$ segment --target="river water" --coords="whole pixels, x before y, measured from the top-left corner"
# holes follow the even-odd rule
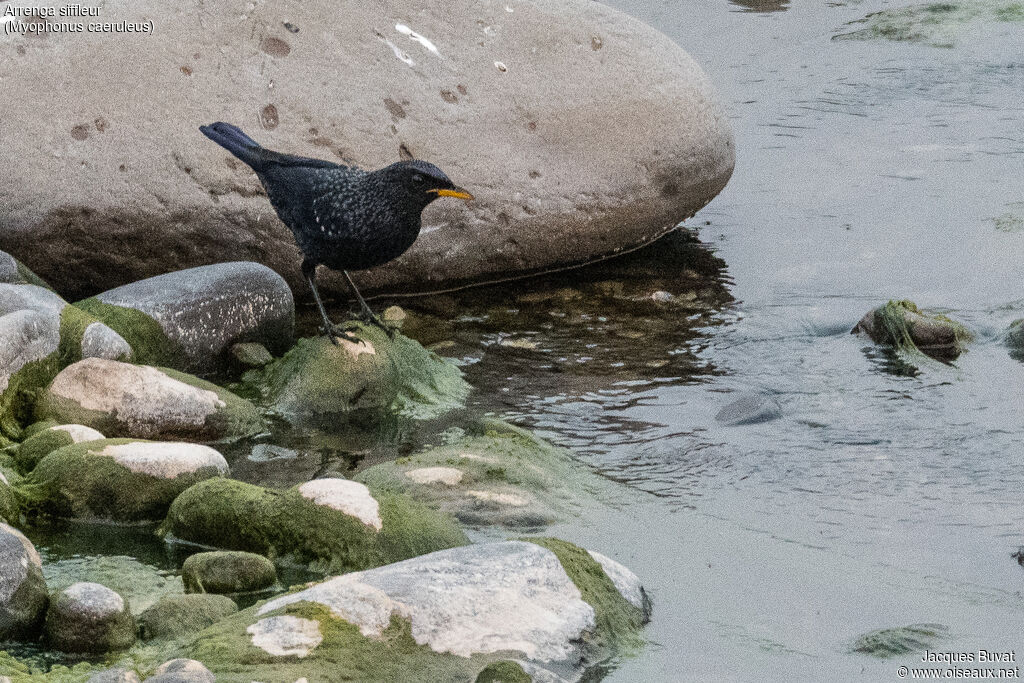
[[[1024,414],[1018,404],[1024,369],[1000,341],[1001,331],[1024,313],[1020,274],[1024,237],[1024,23],[977,19],[924,41],[834,39],[864,26],[851,23],[899,3],[847,2],[613,0],[609,3],[661,29],[696,57],[722,93],[736,135],[737,169],[727,189],[682,230],[648,251],[561,276],[409,302],[421,340],[460,363],[476,389],[468,412],[502,415],[572,449],[583,465],[622,484],[627,494],[549,532],[614,557],[639,574],[656,604],[646,648],[610,666],[607,681],[752,681],[897,680],[897,666],[920,660],[920,653],[884,659],[851,652],[856,637],[876,629],[933,623],[935,649],[952,652],[1011,651],[1024,658],[1024,570],[1010,555],[1024,543]],[[334,426],[274,438],[312,456],[268,462],[228,452],[236,477],[274,486],[361,467],[407,452],[466,415],[455,415],[442,424],[359,430]],[[977,338],[953,365],[888,352],[848,333],[862,314],[891,298],[908,298],[966,323]],[[180,590],[174,577],[179,561],[145,530],[103,544],[86,528],[84,540],[34,530],[53,584],[111,556],[154,570],[152,593]],[[753,394],[778,410],[777,420],[727,427],[715,415],[738,397]],[[306,310],[300,322],[313,334],[316,316]]]

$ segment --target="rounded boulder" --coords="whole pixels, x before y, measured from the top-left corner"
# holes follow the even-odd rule
[[[78,582],[52,596],[46,616],[45,632],[48,643],[57,650],[73,653],[100,653],[124,649],[134,644],[136,637],[136,626],[127,601],[115,591],[96,583]]]

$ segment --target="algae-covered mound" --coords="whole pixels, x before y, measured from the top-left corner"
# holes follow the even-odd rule
[[[361,409],[388,409],[416,418],[429,418],[461,406],[470,390],[459,369],[423,347],[417,342],[397,333],[391,338],[376,326],[353,323],[351,331],[361,342],[340,341],[336,346],[324,336],[302,339],[280,359],[262,369],[249,371],[243,377],[244,383],[278,413],[293,418],[329,414]]]
[[[593,666],[638,641],[648,612],[645,605],[632,605],[588,552],[566,542],[547,540],[553,550],[536,543],[517,541],[473,545],[437,552],[379,568],[339,576],[255,606],[223,620],[199,634],[184,648],[186,654],[204,662],[223,681],[279,680],[440,681],[480,681],[578,680]]]
[[[35,431],[22,442],[15,451],[14,460],[19,470],[24,473],[29,472],[47,455],[57,449],[66,446],[87,441],[98,440],[105,438],[103,434],[89,427],[82,425],[54,425]]]
[[[917,351],[941,361],[952,361],[964,351],[974,336],[965,326],[943,315],[931,315],[922,313],[914,303],[908,300],[892,301],[866,314],[852,330],[853,334],[863,333],[877,343],[892,346],[901,351]]]
[[[370,491],[365,485],[342,479],[319,479],[282,491],[270,489],[233,480],[217,479],[199,483],[183,493],[173,502],[160,533],[185,541],[217,548],[254,552],[273,558],[286,558],[310,566],[314,571],[341,572],[375,567],[437,550],[466,544],[469,540],[453,519],[399,494],[389,491]]]
[[[375,465],[358,474],[356,479],[374,488],[398,491],[455,516],[463,523],[478,526],[498,525],[518,531],[538,529],[550,524],[578,506],[582,496],[592,497],[606,484],[571,460],[567,452],[548,443],[527,431],[495,419],[484,419],[470,427],[462,438],[408,457]]]
[[[214,594],[166,595],[138,616],[139,635],[142,640],[150,640],[160,638],[178,638],[201,630],[210,626],[220,619],[238,611],[237,604],[227,596]]]
[[[953,47],[966,27],[972,24],[1018,22],[1024,21],[1024,4],[1017,0],[959,0],[935,2],[891,9],[871,14],[852,24],[863,24],[862,28],[835,36],[836,40],[851,39],[863,40],[879,38],[889,40],[921,43],[938,47]]]
[[[1,466],[0,467],[0,523],[16,523],[20,517],[21,511],[21,505],[20,500],[12,485],[12,480],[17,481],[13,472]]]
[[[86,359],[73,364],[61,371],[39,398],[36,408],[37,418],[90,426],[111,437],[212,441],[252,434],[261,430],[264,425],[258,410],[248,401],[207,381],[170,369],[136,365],[101,359]]]
[[[851,651],[881,658],[887,658],[921,651],[938,649],[941,640],[948,634],[948,628],[940,624],[913,624],[908,626],[879,629],[863,634],[856,639],[851,647]]]
[[[68,518],[97,519],[132,523],[161,520],[171,503],[180,493],[199,481],[225,474],[228,468],[224,457],[210,447],[174,442],[153,442],[124,439],[105,439],[66,446],[48,454],[16,488],[33,513]]]
[[[183,583],[187,593],[239,593],[263,590],[275,584],[277,580],[275,566],[266,557],[253,553],[241,551],[214,551],[194,554],[185,561],[181,570]]]

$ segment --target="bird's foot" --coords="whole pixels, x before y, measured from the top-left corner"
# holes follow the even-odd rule
[[[339,345],[339,339],[343,339],[351,343],[364,344],[363,340],[344,329],[340,326],[334,325],[329,326],[321,326],[320,331],[328,337],[335,346]]]

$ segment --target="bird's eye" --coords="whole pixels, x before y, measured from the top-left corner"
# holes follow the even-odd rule
[[[414,183],[418,184],[422,184],[425,180],[424,176],[423,176],[419,174],[415,174],[412,179]]]

